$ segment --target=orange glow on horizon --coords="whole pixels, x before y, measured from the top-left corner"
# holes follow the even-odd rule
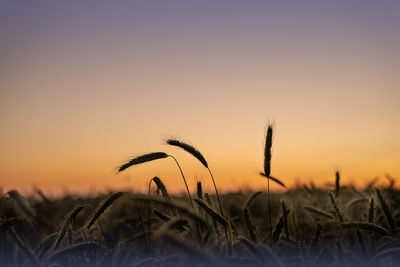
[[[234,191],[242,188],[265,189],[265,181],[258,174],[263,165],[264,130],[270,121],[275,124],[272,160],[272,175],[283,180],[290,187],[298,182],[321,185],[334,180],[334,169],[340,169],[343,182],[361,186],[377,175],[384,184],[386,172],[400,181],[400,90],[399,59],[400,35],[399,5],[392,0],[359,5],[342,0],[320,3],[293,2],[289,6],[281,1],[260,1],[250,5],[242,1],[183,1],[179,4],[127,1],[118,0],[97,5],[62,0],[40,9],[36,4],[11,1],[3,5],[0,52],[2,56],[0,78],[0,188],[29,191],[34,185],[48,192],[61,193],[64,186],[75,192],[123,188],[144,191],[151,177],[158,175],[172,192],[182,192],[184,188],[177,168],[169,158],[130,169],[120,175],[113,175],[117,165],[135,155],[148,152],[164,151],[177,157],[193,190],[197,179],[204,181],[207,191],[213,192],[207,171],[187,153],[162,144],[162,139],[172,136],[191,142],[202,152],[209,163],[220,191]]]

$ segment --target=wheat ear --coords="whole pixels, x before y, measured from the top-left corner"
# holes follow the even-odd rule
[[[215,180],[212,173],[206,160],[200,151],[193,146],[191,145],[176,139],[169,139],[165,142],[169,145],[178,147],[184,150],[193,156],[201,162],[203,166],[207,169],[212,179],[212,180],[216,194],[220,210],[222,216],[223,214],[222,206]]]
[[[393,218],[390,212],[389,208],[380,191],[378,188],[375,188],[376,193],[378,200],[379,203],[383,211],[387,222],[392,232],[395,230],[395,226]]]
[[[94,223],[109,207],[118,199],[125,193],[122,192],[118,192],[113,194],[109,197],[105,201],[96,212],[91,219],[88,224],[86,228],[89,229]]]

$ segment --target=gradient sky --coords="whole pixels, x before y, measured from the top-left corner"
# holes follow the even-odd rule
[[[14,1],[0,1],[0,185],[6,189],[30,190],[33,184],[49,192],[57,192],[65,188],[77,192],[129,187],[134,190],[143,190],[150,178],[156,175],[162,178],[170,190],[176,192],[184,189],[178,170],[171,159],[167,159],[130,169],[126,173],[114,176],[115,167],[132,156],[145,152],[164,151],[177,155],[192,188],[198,178],[210,187],[209,177],[202,166],[187,154],[162,144],[162,139],[171,136],[182,138],[198,147],[210,164],[218,185],[225,190],[234,190],[239,187],[265,188],[265,182],[257,173],[262,169],[264,134],[268,121],[275,124],[272,167],[272,174],[293,186],[296,181],[323,184],[334,179],[334,171],[337,167],[342,173],[343,180],[361,185],[375,176],[383,177],[387,173],[400,178],[400,1],[160,1]]]

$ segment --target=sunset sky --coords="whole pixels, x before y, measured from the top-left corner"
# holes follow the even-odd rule
[[[272,174],[292,186],[298,181],[305,184],[312,180],[319,186],[334,180],[334,170],[340,169],[344,181],[362,185],[375,176],[383,177],[387,173],[400,178],[400,1],[214,1],[2,1],[0,11],[0,185],[5,190],[14,188],[28,192],[34,185],[54,194],[67,188],[73,192],[103,191],[107,188],[141,190],[145,189],[149,179],[156,175],[164,181],[170,191],[179,192],[184,190],[178,170],[170,158],[129,169],[124,173],[115,176],[115,168],[129,158],[146,152],[163,151],[176,155],[193,189],[197,180],[202,180],[210,191],[212,186],[205,168],[188,154],[163,144],[163,139],[173,136],[192,143],[204,154],[221,189],[228,190],[265,188],[265,180],[258,175],[263,165],[264,134],[269,121],[275,125],[272,166]]]

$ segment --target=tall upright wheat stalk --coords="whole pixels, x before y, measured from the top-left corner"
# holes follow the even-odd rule
[[[272,219],[271,210],[270,191],[270,187],[271,167],[271,156],[272,142],[273,128],[271,124],[270,124],[267,129],[265,145],[264,152],[264,173],[260,173],[267,178],[267,190],[268,210],[269,231],[269,238],[272,238]]]

